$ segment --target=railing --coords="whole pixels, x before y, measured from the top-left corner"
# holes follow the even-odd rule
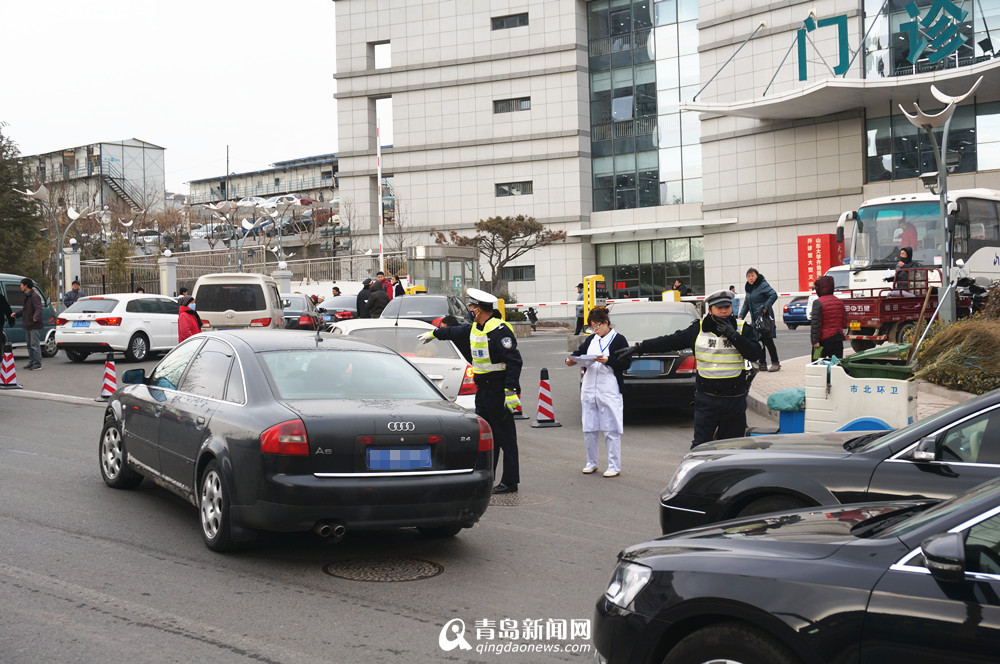
[[[652,30],[644,30],[631,33],[617,35],[596,39],[589,42],[589,53],[591,57],[607,55],[618,52],[622,52],[634,49],[642,49],[647,46]]]
[[[103,162],[104,175],[112,179],[116,180],[132,203],[140,207],[144,206],[145,202],[145,197],[142,192],[135,187],[125,176],[123,172],[113,163],[108,161]]]
[[[263,197],[287,193],[300,193],[310,190],[329,188],[336,188],[338,184],[338,178],[331,178],[317,177],[315,178],[303,178],[295,180],[282,181],[277,184],[258,184],[246,185],[230,184],[228,189],[225,193],[220,187],[213,187],[207,192],[192,192],[189,196],[189,202],[193,204],[213,202],[229,199],[234,200],[251,196],[259,196]],[[220,182],[225,179],[219,178]]]
[[[605,123],[592,126],[592,141],[609,140],[613,138],[624,138],[642,135],[655,134],[657,129],[657,119],[654,115],[624,121]]]

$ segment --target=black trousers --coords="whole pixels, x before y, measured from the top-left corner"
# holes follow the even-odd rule
[[[698,390],[695,395],[694,402],[694,438],[692,442],[692,449],[701,443],[730,438],[745,437],[747,428],[746,417],[747,399],[746,394],[730,397],[723,397],[707,394]]]
[[[835,357],[843,359],[844,349],[844,337],[841,335],[836,335],[825,340],[820,340],[820,348],[822,357],[828,358]]]
[[[493,470],[495,478],[501,451],[503,454],[503,465],[500,483],[510,486],[519,483],[519,467],[516,428],[512,413],[505,407],[505,392],[502,381],[496,381],[496,385],[478,383],[475,404],[476,414],[484,419],[491,427],[494,441]]]
[[[581,334],[584,326],[584,320],[583,316],[577,316],[576,321],[576,328],[574,334],[577,335]]]
[[[765,349],[770,354],[771,364],[779,363],[776,348],[773,337],[762,337],[761,342]],[[762,361],[767,358],[762,357]]]

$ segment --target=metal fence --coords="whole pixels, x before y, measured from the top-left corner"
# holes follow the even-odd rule
[[[192,288],[199,277],[205,274],[224,272],[238,272],[242,257],[242,271],[247,273],[270,274],[279,269],[277,260],[262,246],[255,245],[232,251],[206,251],[177,253],[172,255],[179,260],[176,267],[177,287]],[[123,275],[116,278],[110,274],[105,260],[81,261],[81,289],[89,295],[123,292],[132,292],[141,287],[146,293],[160,293],[158,256],[134,256],[129,258]],[[361,281],[376,274],[379,269],[379,256],[373,254],[313,258],[286,261],[288,270],[292,271],[292,281]],[[390,252],[385,254],[385,271],[388,275],[407,272],[405,252]]]

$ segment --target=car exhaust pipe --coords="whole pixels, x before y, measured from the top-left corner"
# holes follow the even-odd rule
[[[317,522],[313,528],[313,532],[317,535],[324,538],[330,537],[333,533],[333,527],[327,522]]]
[[[332,532],[333,536],[338,539],[342,538],[346,533],[346,527],[342,524],[338,523],[333,525]]]

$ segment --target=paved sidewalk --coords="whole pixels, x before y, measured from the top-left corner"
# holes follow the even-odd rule
[[[751,387],[748,402],[748,409],[760,415],[767,416],[777,423],[778,413],[767,409],[767,399],[772,393],[789,388],[805,386],[805,367],[812,359],[804,356],[781,362],[781,370],[777,372],[762,372],[757,375]],[[976,396],[969,393],[950,390],[919,379],[917,398],[917,418],[923,419],[939,411],[972,398]]]

